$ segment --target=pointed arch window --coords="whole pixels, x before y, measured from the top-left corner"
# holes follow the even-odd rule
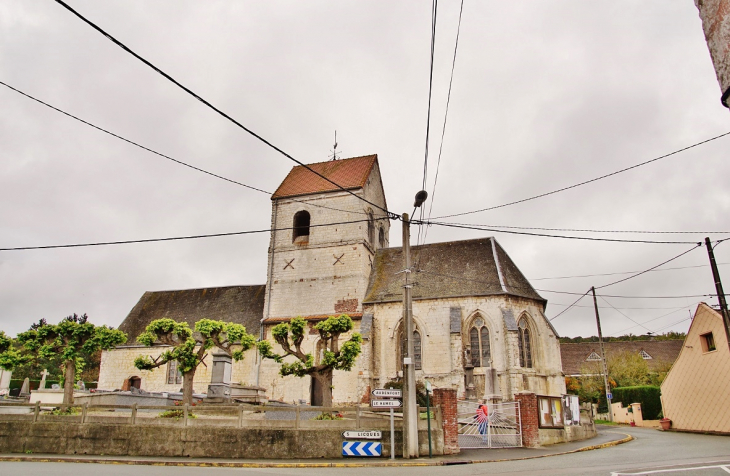
[[[474,321],[469,331],[469,341],[471,352],[471,365],[474,367],[491,367],[491,353],[490,334],[488,328],[481,317],[477,317]]]
[[[303,210],[296,213],[293,220],[293,234],[292,243],[305,243],[309,241],[310,225],[311,218],[309,212]]]
[[[418,330],[413,330],[413,344],[414,354],[412,357],[412,361],[415,366],[415,370],[422,370],[422,344],[421,335]],[[403,359],[406,354],[406,342],[404,336],[405,332],[402,328],[398,334],[399,344],[398,349],[399,351],[397,357],[397,366],[398,370],[403,370]]]
[[[381,248],[385,247],[385,232],[383,227],[381,226],[379,229],[379,247]]]
[[[533,368],[531,333],[526,317],[522,317],[518,324],[518,336],[519,358],[521,367],[529,368]]]

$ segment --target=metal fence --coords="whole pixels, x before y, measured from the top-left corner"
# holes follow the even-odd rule
[[[519,402],[513,402],[494,404],[488,404],[488,418],[481,422],[477,415],[479,404],[471,401],[458,401],[458,417],[459,433],[458,437],[459,445],[462,449],[477,448],[497,448],[522,447],[522,442]]]

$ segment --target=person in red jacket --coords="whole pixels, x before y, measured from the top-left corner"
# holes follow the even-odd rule
[[[476,412],[476,419],[478,423],[479,432],[485,440],[487,432],[487,427],[489,415],[488,407],[484,400],[480,400]]]

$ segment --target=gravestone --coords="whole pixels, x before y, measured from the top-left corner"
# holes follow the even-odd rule
[[[39,386],[39,390],[44,390],[46,387],[46,378],[49,374],[46,368],[41,373],[41,380]]]
[[[60,389],[60,385],[58,384],[52,384],[51,389],[55,390],[59,390]]]
[[[77,382],[77,386],[79,390],[84,391],[86,390],[85,385],[85,384],[82,379]]]
[[[30,394],[30,382],[28,377],[26,377],[22,385],[20,392],[20,396],[25,396]]]

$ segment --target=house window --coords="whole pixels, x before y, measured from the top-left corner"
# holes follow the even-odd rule
[[[489,330],[488,329],[481,318],[476,318],[469,332],[469,340],[471,352],[471,365],[474,367],[491,367],[491,354]]]
[[[594,351],[592,351],[590,355],[586,358],[586,361],[600,361],[603,359]]]
[[[299,211],[294,215],[293,224],[293,236],[292,243],[307,243],[309,239],[310,229],[310,220],[311,218],[309,212],[305,211]]]
[[[700,335],[702,351],[705,352],[710,352],[716,350],[713,334],[712,332]]]
[[[642,349],[639,353],[639,355],[643,358],[641,359],[648,360],[653,359],[652,356]]]
[[[413,346],[414,354],[412,357],[412,361],[415,366],[415,370],[422,370],[422,342],[420,333],[416,330],[413,331]],[[402,330],[399,334],[400,347],[399,348],[398,363],[397,367],[399,370],[403,370],[403,359],[406,354],[406,342],[404,336],[405,334]]]
[[[374,248],[376,243],[375,240],[375,226],[374,219],[372,211],[368,210],[367,214],[368,218],[367,227],[368,241]]]
[[[181,384],[183,381],[183,377],[182,373],[178,370],[178,363],[176,360],[168,361],[167,378],[167,384]]]
[[[531,343],[531,332],[526,319],[524,316],[518,323],[518,342],[520,367],[531,368],[533,367]]]

